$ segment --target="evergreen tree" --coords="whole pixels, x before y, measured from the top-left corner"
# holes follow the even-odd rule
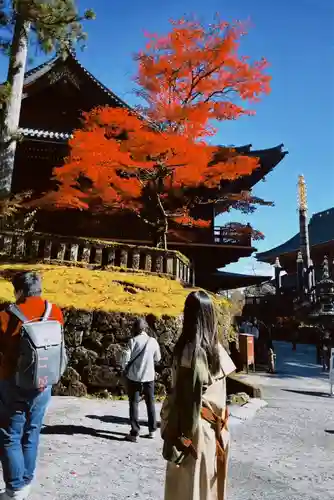
[[[86,38],[86,34],[83,29],[82,21],[94,19],[94,12],[90,9],[79,15],[75,0],[0,0],[0,48],[9,58],[7,81],[2,88],[0,98],[2,106],[0,140],[0,198],[6,198],[10,196],[14,166],[15,153],[18,136],[18,130],[25,70],[28,54],[29,44],[34,44],[46,54],[65,50],[66,46],[73,43],[83,43]]]

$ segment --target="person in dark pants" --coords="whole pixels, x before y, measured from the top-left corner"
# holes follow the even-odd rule
[[[131,430],[126,440],[133,442],[137,442],[140,430],[138,410],[139,402],[143,394],[147,409],[149,434],[148,437],[153,439],[157,428],[156,413],[154,399],[155,373],[155,363],[159,362],[161,358],[160,348],[158,343],[155,338],[151,337],[147,334],[148,326],[144,319],[140,318],[135,321],[133,329],[134,336],[129,342],[128,346],[123,355],[122,361],[122,365],[127,381],[127,385],[129,401],[130,419]]]
[[[332,345],[331,340],[330,334],[327,330],[324,335],[323,341],[323,345],[322,349],[323,353],[323,370],[325,371],[329,371],[330,369],[330,365],[331,345]]]

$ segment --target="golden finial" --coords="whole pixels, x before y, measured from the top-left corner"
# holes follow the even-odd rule
[[[300,211],[306,211],[307,209],[307,203],[306,186],[305,179],[303,175],[299,175],[298,182],[298,207]]]

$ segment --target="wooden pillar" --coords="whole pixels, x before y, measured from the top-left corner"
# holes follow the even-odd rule
[[[33,258],[37,258],[38,256],[40,241],[40,240],[33,239],[31,242],[31,257]]]
[[[15,254],[18,258],[22,258],[25,256],[26,244],[25,238],[22,236],[18,236],[17,238],[16,245]]]
[[[51,260],[51,256],[52,242],[51,240],[45,240],[44,250],[43,255],[43,260]]]
[[[195,287],[196,283],[196,274],[194,260],[192,263],[192,268],[191,277],[192,275],[191,282],[192,286]]]
[[[3,253],[6,255],[10,256],[12,253],[13,236],[9,235],[5,235],[3,241]]]
[[[189,265],[186,265],[186,283],[189,284],[190,282],[190,269]]]

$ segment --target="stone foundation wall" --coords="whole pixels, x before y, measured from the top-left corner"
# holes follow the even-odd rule
[[[108,313],[100,311],[85,311],[72,309],[63,309],[65,324],[65,337],[69,360],[69,366],[61,382],[54,389],[54,394],[69,396],[84,396],[88,393],[108,392],[118,396],[125,394],[124,381],[119,366],[120,357],[132,334],[132,327],[136,316],[123,313]],[[156,394],[163,396],[170,385],[172,354],[175,343],[181,333],[182,323],[182,317],[175,318],[166,316],[158,319],[151,315],[147,315],[146,319],[151,329],[150,334],[158,340],[161,350],[162,359],[157,367]],[[230,324],[228,314],[219,316],[219,327],[220,339],[227,348]],[[2,304],[1,310],[7,305]]]
[[[114,395],[122,395],[125,391],[124,382],[119,367],[119,363],[122,352],[131,337],[133,323],[136,317],[128,314],[116,313],[108,313],[97,311],[89,312],[70,309],[64,311],[65,321],[65,335],[69,358],[69,367],[60,384],[53,390],[56,395],[70,395],[81,396],[87,393],[95,393],[101,390],[106,390]],[[155,336],[160,344],[162,359],[157,368],[156,394],[164,395],[170,384],[170,370],[173,348],[180,333],[182,322],[181,318],[164,317],[157,319],[149,314],[146,318],[151,328],[151,335]]]
[[[136,317],[128,314],[116,313],[108,313],[100,311],[89,312],[70,309],[64,311],[66,342],[70,360],[68,369],[62,381],[54,390],[55,394],[79,396],[105,390],[114,395],[123,395],[125,391],[124,381],[119,369],[119,359],[131,336],[133,323]],[[157,373],[156,390],[157,395],[164,395],[170,384],[170,370],[174,345],[180,334],[182,326],[182,317],[175,318],[166,316],[158,319],[151,315],[147,315],[146,319],[151,329],[151,335],[155,336],[160,345],[162,358],[156,369]],[[220,318],[219,324],[220,338],[227,348],[230,323],[227,313],[223,322]]]

